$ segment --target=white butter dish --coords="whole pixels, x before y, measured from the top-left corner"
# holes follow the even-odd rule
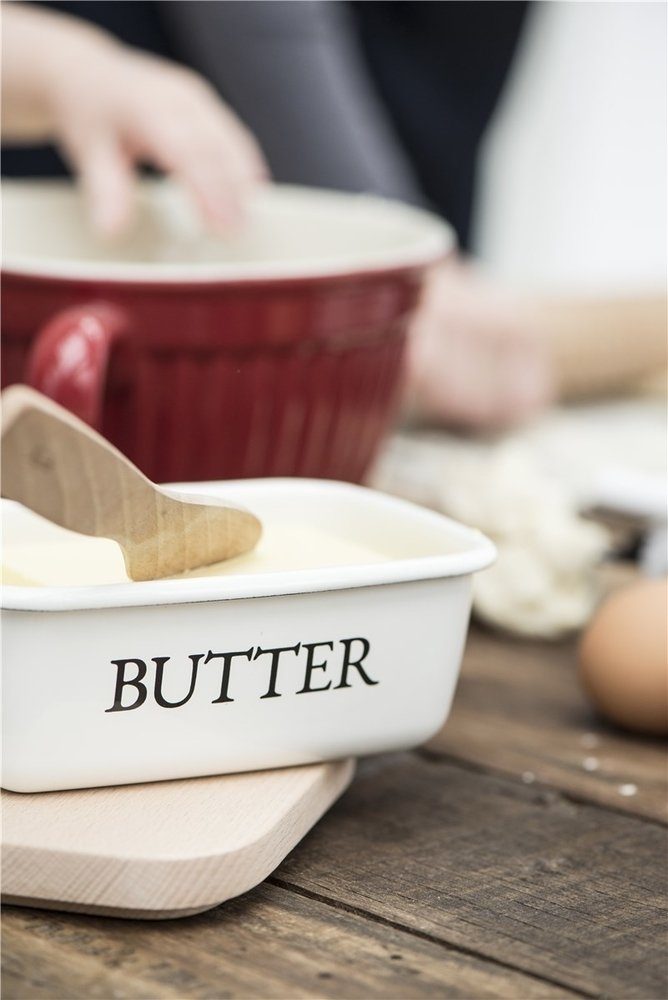
[[[335,482],[292,479],[190,484],[177,487],[187,492],[220,495],[257,513],[267,528],[256,558],[218,575],[138,582],[3,587],[3,787],[28,792],[130,783],[273,768],[410,747],[428,739],[446,719],[457,679],[470,611],[472,573],[492,563],[495,547],[479,533],[415,505],[363,488]],[[49,526],[17,504],[3,500],[4,546],[46,546]],[[290,538],[289,554],[278,555],[275,569],[265,555],[283,537]],[[333,545],[320,558],[315,540],[325,532]]]

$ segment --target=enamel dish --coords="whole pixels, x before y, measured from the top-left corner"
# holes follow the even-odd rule
[[[256,512],[266,526],[267,542],[283,533],[294,539],[291,568],[145,582],[3,587],[3,787],[28,792],[130,783],[273,768],[406,748],[422,743],[438,730],[448,713],[458,675],[470,611],[472,574],[493,562],[495,548],[485,537],[440,515],[374,491],[338,482],[281,479],[183,485],[188,493],[217,494]],[[3,501],[4,543],[38,545],[47,525],[11,501]],[[373,560],[333,564],[313,551],[318,533],[374,551]],[[299,529],[306,539],[300,552]]]

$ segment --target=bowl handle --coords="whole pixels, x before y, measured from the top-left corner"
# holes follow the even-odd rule
[[[29,354],[26,373],[26,382],[63,406],[93,427],[100,428],[109,358],[113,344],[128,331],[127,315],[119,308],[103,301],[99,301],[63,310],[56,314],[40,329]]]

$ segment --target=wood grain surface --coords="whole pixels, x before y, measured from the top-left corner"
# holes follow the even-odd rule
[[[343,801],[280,870],[280,881],[320,898],[373,915],[377,919],[540,977],[562,987],[588,993],[647,998],[665,996],[666,980],[666,831],[661,825],[645,823],[594,806],[575,804],[554,792],[530,788],[507,779],[477,773],[444,763],[404,755],[369,761]]]
[[[611,727],[594,712],[579,685],[575,673],[575,651],[573,642],[547,643],[502,639],[492,633],[478,630],[470,636],[454,709],[444,729],[427,745],[428,752],[556,788],[574,798],[668,822],[666,747],[663,740],[629,735]],[[634,795],[620,795],[620,789],[628,792],[630,785],[636,788]]]
[[[264,885],[208,913],[167,923],[127,921],[6,907],[3,932],[4,998],[154,998],[167,997],[464,998],[602,997],[658,1000],[668,994],[666,953],[667,833],[660,801],[666,790],[665,752],[660,745],[603,728],[590,713],[575,682],[573,646],[521,643],[473,631],[451,721],[429,751],[381,757],[363,762],[350,789]],[[601,758],[600,772],[586,772],[581,766],[580,753]],[[638,785],[637,795],[625,798],[617,792],[617,782]],[[595,748],[580,745],[585,733],[601,740]]]
[[[26,998],[69,997],[108,998],[203,997],[285,998],[331,996],[351,998],[374,997],[504,997],[545,998],[577,996],[533,978],[383,924],[375,923],[360,915],[267,883],[255,891],[208,914],[167,923],[133,923],[72,916],[60,920],[28,909],[14,914],[5,934],[6,965],[3,995]],[[30,957],[23,946],[28,937],[34,942]]]

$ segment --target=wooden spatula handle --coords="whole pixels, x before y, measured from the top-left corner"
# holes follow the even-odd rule
[[[86,534],[114,538],[123,549],[128,572],[133,579],[149,579],[171,575],[238,555],[255,546],[262,528],[254,515],[235,507],[186,499],[155,486],[126,458],[93,429],[39,393],[24,386],[13,386],[2,393],[2,495],[17,501],[63,527]]]

